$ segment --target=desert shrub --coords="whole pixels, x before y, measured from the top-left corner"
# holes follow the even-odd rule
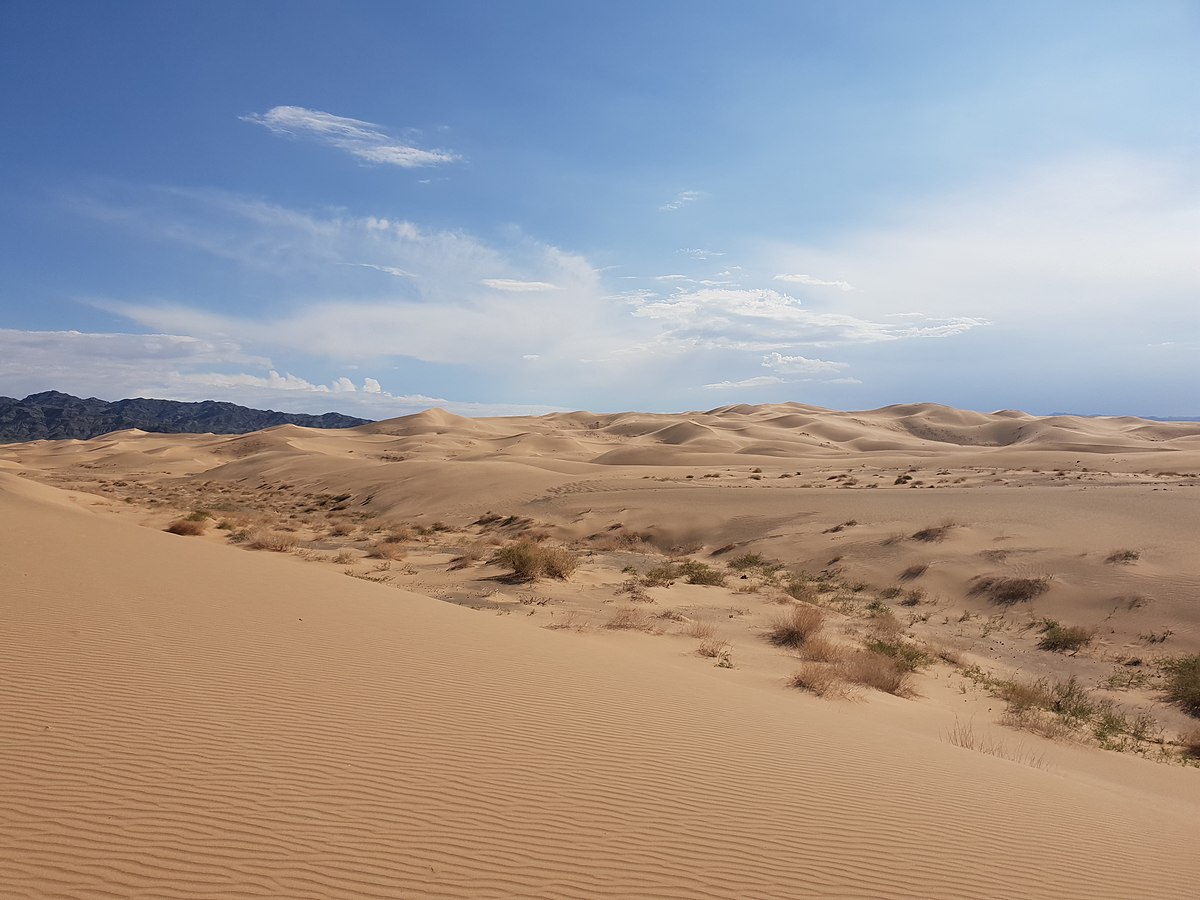
[[[341,550],[332,558],[332,562],[337,564],[344,565],[352,563],[354,559],[354,554],[348,550]]]
[[[791,678],[789,683],[793,687],[806,690],[818,696],[823,697],[843,692],[845,688],[845,682],[838,668],[833,666],[810,662],[802,664]]]
[[[904,591],[898,586],[891,586],[882,590],[881,590],[879,595],[881,599],[893,599],[900,596]]]
[[[459,554],[452,559],[451,563],[450,570],[460,570],[466,568],[483,557],[486,546],[482,541],[475,541],[463,548]]]
[[[1052,699],[1050,710],[1068,720],[1084,722],[1096,715],[1101,710],[1097,702],[1073,674],[1067,681],[1055,684],[1051,690]]]
[[[392,542],[385,540],[373,543],[368,550],[368,557],[372,558],[390,560],[399,560],[404,558],[404,551],[397,542]]]
[[[680,565],[681,571],[685,576],[687,583],[696,585],[717,586],[724,586],[726,577],[724,573],[701,562],[689,560]]]
[[[1009,605],[1034,599],[1049,590],[1050,580],[1048,576],[1034,577],[976,577],[970,592],[974,595],[986,595],[994,604]]]
[[[792,575],[788,580],[783,588],[785,594],[793,599],[803,602],[810,603],[815,602],[818,596],[818,590],[806,577]]]
[[[274,552],[288,552],[295,548],[299,542],[297,537],[293,533],[264,528],[256,528],[249,532],[246,542],[251,549],[260,550],[266,550]]]
[[[903,672],[914,672],[931,661],[930,656],[920,648],[908,642],[897,640],[884,640],[877,639],[867,641],[864,646],[869,651],[883,655],[892,659]]]
[[[910,677],[895,660],[888,656],[869,650],[850,655],[839,668],[848,681],[890,694],[899,695],[908,693]]]
[[[727,656],[729,652],[729,645],[727,642],[711,638],[702,641],[697,650],[697,654],[703,657],[710,658],[717,658],[723,656]]]
[[[1021,681],[1015,680],[1000,682],[997,686],[999,696],[1014,710],[1041,709],[1049,709],[1053,702],[1053,694],[1048,682],[1044,679],[1039,679],[1034,681]]]
[[[208,525],[205,520],[195,520],[190,518],[175,520],[167,526],[165,530],[169,533],[184,536],[198,536],[204,534]]]
[[[1053,620],[1046,620],[1042,628],[1042,636],[1038,644],[1040,649],[1056,652],[1069,652],[1073,654],[1090,643],[1094,635],[1094,631],[1082,626],[1065,626]]]
[[[641,576],[643,584],[650,587],[657,586],[669,586],[680,577],[679,567],[669,562],[652,567]]]
[[[937,526],[929,526],[919,530],[911,535],[912,539],[924,542],[939,542],[943,541],[951,529],[955,527],[954,523],[947,522]]]
[[[1181,749],[1184,756],[1193,759],[1200,759],[1200,728],[1196,728],[1185,734],[1181,735]]]
[[[186,518],[187,521],[194,522],[203,522],[210,518],[210,513],[204,510],[196,510],[189,514]]]
[[[1177,704],[1191,715],[1200,717],[1200,653],[1167,659],[1162,665],[1166,677],[1165,694],[1170,701]]]
[[[795,648],[799,648],[822,627],[824,620],[824,613],[817,607],[799,604],[773,620],[766,635],[774,645]]]
[[[744,553],[728,561],[726,565],[730,568],[736,571],[742,572],[761,567],[765,564],[766,560],[761,554],[755,553]]]
[[[688,622],[684,628],[682,633],[688,636],[704,640],[712,640],[717,632],[714,624],[693,620]]]
[[[515,578],[530,581],[543,577],[552,577],[566,580],[574,571],[577,566],[577,558],[571,551],[556,547],[546,547],[529,540],[524,540],[497,550],[493,557],[493,561],[511,569]]]
[[[545,547],[543,551],[542,560],[544,573],[549,577],[566,580],[573,574],[578,565],[578,559],[574,553],[562,547]]]
[[[635,607],[623,607],[614,611],[604,624],[605,628],[616,630],[628,630],[653,631],[654,627],[651,619],[642,609]]]
[[[1105,561],[1110,564],[1128,564],[1137,561],[1140,557],[1140,552],[1132,549],[1120,549],[1112,551],[1107,557]]]
[[[804,659],[815,662],[839,664],[845,660],[851,651],[847,646],[838,643],[828,638],[822,634],[811,634],[804,642],[801,648],[801,654]]]
[[[899,574],[899,580],[905,582],[917,579],[924,575],[928,569],[928,564],[915,564],[908,567]]]

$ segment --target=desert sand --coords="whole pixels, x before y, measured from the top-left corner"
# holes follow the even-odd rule
[[[671,415],[571,413],[534,418],[464,419],[439,410],[337,432],[285,426],[241,437],[119,432],[95,439],[0,446],[0,883],[4,897],[290,898],[505,897],[1195,897],[1200,889],[1200,771],[1188,747],[1198,721],[1164,692],[1164,664],[1200,650],[1200,424],[967,412],[924,404],[848,413],[784,404]],[[517,579],[495,554],[519,545],[564,553],[574,561],[565,578]],[[1096,708],[1069,717],[1034,704],[1014,709],[1015,685],[1061,686],[1071,680]],[[845,659],[906,658],[893,694],[846,676]],[[781,645],[777,622],[799,610],[821,619],[808,639]],[[1047,619],[1087,634],[1070,648],[1044,649]],[[798,670],[828,675],[824,696],[792,685]]]

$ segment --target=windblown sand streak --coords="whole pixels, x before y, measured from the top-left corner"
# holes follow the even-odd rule
[[[56,492],[0,474],[0,582],[4,619],[0,644],[0,883],[10,897],[299,898],[494,897],[1189,897],[1200,880],[1194,848],[1195,797],[1129,803],[1131,797],[957,748],[793,693],[769,694],[620,645],[608,646],[320,571],[297,561],[160,535],[70,508]]]

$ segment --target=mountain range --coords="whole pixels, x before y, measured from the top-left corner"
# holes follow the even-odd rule
[[[115,431],[134,428],[149,432],[239,434],[283,424],[320,428],[345,428],[365,424],[370,420],[330,412],[319,415],[288,413],[250,408],[227,402],[211,401],[191,402],[138,398],[110,402],[94,398],[85,399],[56,391],[44,391],[21,399],[0,397],[0,442],[19,442],[46,439],[87,439]]]

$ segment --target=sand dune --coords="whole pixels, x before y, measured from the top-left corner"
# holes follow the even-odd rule
[[[247,555],[107,521],[5,476],[0,482],[8,625],[5,631],[0,876],[11,896],[484,897],[1191,896],[1200,870],[1192,845],[1196,799],[1139,803],[1135,789],[1100,791],[1049,773],[965,751],[799,695],[768,696],[623,646],[602,646],[318,571],[293,560]],[[70,547],[70,567],[45,550]]]
[[[438,411],[336,432],[282,427],[247,436],[115,434],[91,441],[37,442],[0,448],[0,678],[0,883],[9,897],[69,897],[1195,897],[1200,873],[1193,837],[1200,806],[1199,770],[1101,750],[1087,735],[1056,743],[996,727],[1003,705],[965,674],[971,663],[995,672],[1077,678],[1178,735],[1190,720],[1140,682],[1101,690],[1133,658],[1199,650],[1200,445],[1195,424],[974,413],[921,404],[847,414],[781,403],[675,415],[573,413],[535,418],[469,420]],[[798,656],[763,639],[786,598],[767,577],[646,587],[634,611],[661,624],[641,634],[602,626],[630,598],[629,579],[672,556],[716,566],[753,551],[817,580],[830,635],[851,643],[869,637],[882,610],[914,646],[955,649],[961,664],[929,663],[906,698],[874,693],[835,703],[786,687]],[[581,566],[570,582],[514,583],[485,558],[452,565],[458,555],[533,535],[576,548]],[[1036,622],[1049,618],[1097,628],[1095,641],[1074,657],[1037,649]],[[981,577],[1044,577],[1045,593],[1015,607],[999,607],[972,588]],[[287,534],[302,555],[248,552],[225,538],[243,525]],[[167,522],[198,508],[228,520],[198,539],[161,533]],[[946,734],[961,719],[1008,748],[997,757],[952,744]],[[706,625],[725,645],[731,669],[699,656],[688,623]],[[379,540],[409,528],[398,561],[371,555]]]

